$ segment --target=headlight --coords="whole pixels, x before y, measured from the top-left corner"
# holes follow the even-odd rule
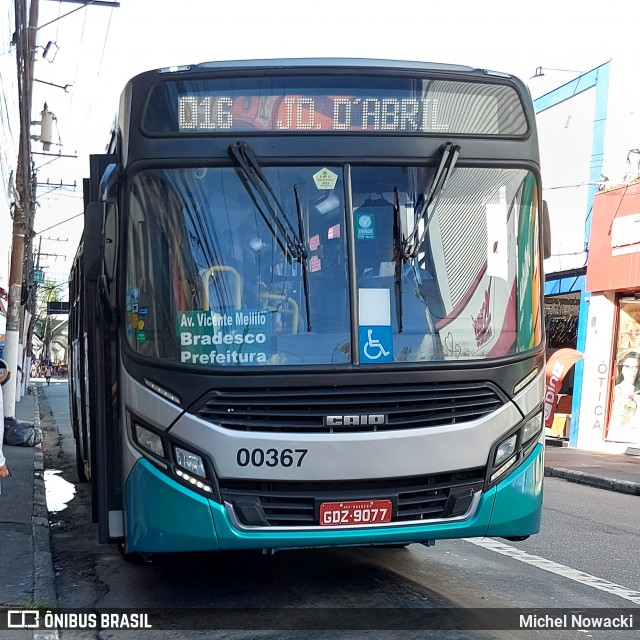
[[[494,457],[494,461],[492,467],[492,472],[489,479],[490,484],[494,482],[500,477],[503,476],[506,471],[515,464],[517,460],[516,449],[518,441],[518,433],[516,432],[501,443],[497,448]]]
[[[219,502],[220,498],[215,485],[215,478],[211,463],[207,463],[211,472],[207,475],[204,453],[200,455],[183,448],[171,439],[170,435],[165,432],[157,432],[150,426],[141,426],[142,419],[136,418],[133,414],[127,413],[127,425],[130,430],[131,442],[136,445],[147,460],[152,463],[164,473],[206,496]]]
[[[527,421],[524,426],[522,432],[522,442],[526,443],[539,434],[542,428],[543,422],[543,413],[538,413]]]
[[[488,481],[490,486],[505,475],[509,469],[523,461],[535,448],[543,426],[543,413],[540,411],[526,420],[517,432],[513,432],[496,447],[493,457],[493,462],[490,466]]]
[[[202,458],[198,455],[178,447],[174,447],[176,462],[180,467],[191,473],[206,479],[206,474],[204,464]]]
[[[142,448],[159,457],[164,458],[164,450],[161,437],[160,436],[145,428],[135,423],[135,433],[137,442]]]
[[[517,433],[516,433],[499,445],[496,451],[494,462],[494,467],[498,467],[514,453],[516,449],[517,439]]]

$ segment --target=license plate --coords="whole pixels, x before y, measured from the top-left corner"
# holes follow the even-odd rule
[[[320,504],[320,525],[325,526],[337,526],[371,524],[390,522],[392,513],[392,504],[391,500],[359,500],[357,501],[327,502]]]

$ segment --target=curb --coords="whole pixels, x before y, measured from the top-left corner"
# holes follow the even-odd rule
[[[596,476],[580,471],[561,468],[549,467],[545,467],[544,472],[544,476],[556,477],[577,483],[583,484],[616,492],[640,496],[640,483],[629,481]]]
[[[44,455],[41,443],[35,446],[34,467],[34,488],[32,525],[33,547],[33,595],[34,603],[39,607],[57,608],[57,596],[55,586],[55,576],[51,548],[48,512],[46,502],[46,493],[44,479]],[[33,640],[57,640],[59,636],[57,631],[41,630],[33,630]],[[40,419],[39,396],[35,394],[35,407],[34,426],[42,434]]]

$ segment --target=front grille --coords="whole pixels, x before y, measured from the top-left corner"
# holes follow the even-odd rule
[[[313,387],[246,389],[227,389],[210,392],[194,410],[201,418],[229,429],[262,432],[316,433],[398,430],[463,423],[481,418],[499,409],[508,401],[495,386],[488,382],[401,384],[354,387]],[[324,425],[324,417],[331,415],[351,416],[375,415],[387,415],[386,424],[329,427]]]
[[[240,503],[259,503],[266,517],[266,524],[270,526],[288,526],[299,527],[319,525],[319,506],[321,502],[369,499],[391,499],[394,506],[392,522],[410,522],[434,520],[445,517],[445,506],[450,495],[472,490],[476,492],[481,491],[484,483],[485,469],[480,468],[466,471],[405,478],[364,481],[291,482],[284,481],[266,482],[247,480],[220,480],[221,499],[231,504]],[[243,520],[241,513],[236,510],[239,520]]]

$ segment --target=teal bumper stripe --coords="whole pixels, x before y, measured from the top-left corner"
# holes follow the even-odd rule
[[[542,509],[544,468],[544,446],[539,443],[524,463],[517,468],[515,472],[497,486],[495,505],[491,519],[488,535],[503,537],[530,535],[539,532]]]
[[[422,542],[430,540],[490,536],[523,536],[535,533],[539,530],[542,499],[543,447],[538,445],[529,458],[504,480],[481,497],[477,511],[473,517],[464,521],[433,524],[367,528],[363,529],[350,528],[307,531],[270,531],[240,530],[233,526],[224,507],[197,494],[160,471],[143,458],[135,465],[126,483],[126,506],[127,550],[150,553],[167,552],[338,546]]]
[[[151,553],[162,552],[203,551],[218,550],[217,538],[208,500],[175,481],[144,459],[140,459],[133,468],[126,482],[126,512],[125,516],[127,543],[127,551]]]

